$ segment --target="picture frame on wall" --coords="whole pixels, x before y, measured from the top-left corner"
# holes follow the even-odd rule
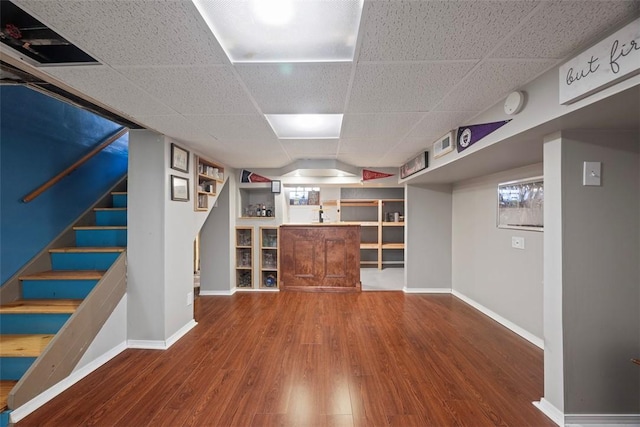
[[[275,193],[277,194],[281,193],[281,181],[279,180],[272,180],[271,183],[271,193]]]
[[[189,201],[189,178],[180,177],[175,175],[171,175],[171,200],[178,201]]]
[[[498,198],[497,217],[497,227],[515,229],[535,231],[544,231],[543,215],[544,193],[544,180],[542,176],[535,177],[502,183],[498,183],[497,200]]]
[[[172,143],[171,146],[171,164],[170,166],[172,169],[187,173],[189,172],[189,151],[186,150]]]

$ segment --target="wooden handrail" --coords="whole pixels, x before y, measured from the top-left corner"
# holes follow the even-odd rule
[[[124,127],[110,136],[92,150],[70,166],[23,198],[23,202],[26,203],[30,202],[52,186],[74,171],[98,153],[124,135],[130,130],[126,127]]]

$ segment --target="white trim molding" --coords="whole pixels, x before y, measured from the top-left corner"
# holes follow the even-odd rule
[[[544,414],[559,426],[564,427],[564,413],[557,408],[547,400],[542,397],[539,401],[531,403],[537,408]]]
[[[115,357],[122,352],[127,349],[127,342],[122,342],[96,359],[74,372],[64,379],[37,396],[11,412],[10,417],[10,422],[14,423],[18,422],[54,398]]]
[[[127,340],[127,344],[128,348],[137,349],[142,349],[165,350],[169,348],[183,336],[198,324],[193,319],[185,325],[175,333],[166,340]]]
[[[566,414],[564,418],[565,421],[565,425],[592,426],[597,426],[601,427],[618,425],[635,426],[640,426],[640,414]]]
[[[202,290],[201,288],[199,295],[202,296],[230,296],[235,294],[236,290],[236,288],[234,288],[230,290]]]
[[[536,336],[510,321],[461,293],[452,289],[451,293],[456,297],[460,299],[504,326],[522,337],[538,347],[544,350],[544,340]]]
[[[401,290],[406,293],[411,294],[451,294],[452,290],[449,288],[411,288],[405,287]]]

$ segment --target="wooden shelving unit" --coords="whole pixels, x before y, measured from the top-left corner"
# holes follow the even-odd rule
[[[235,228],[235,245],[236,259],[235,263],[236,279],[236,288],[254,288],[253,277],[253,251],[254,239],[253,232],[254,228],[250,226],[239,226]]]
[[[277,289],[279,286],[279,236],[279,227],[259,226],[260,244],[260,288],[269,289]]]
[[[224,168],[220,165],[214,162],[195,156],[195,174],[194,181],[195,185],[194,198],[196,211],[206,211],[211,207],[209,198],[216,195],[218,190],[218,184],[224,183]]]
[[[339,204],[341,222],[360,225],[362,238],[360,246],[361,252],[361,265],[374,265],[381,269],[386,265],[404,265],[404,199],[340,199]],[[392,214],[397,212],[397,216]],[[358,216],[358,220],[353,219]]]

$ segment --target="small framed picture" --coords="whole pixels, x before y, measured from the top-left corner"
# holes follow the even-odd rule
[[[171,175],[171,200],[178,201],[189,201],[189,179],[173,175]]]
[[[271,183],[271,193],[281,193],[281,181],[279,180],[272,180]]]
[[[170,167],[176,170],[187,173],[189,172],[189,151],[186,150],[172,143],[171,146],[171,163]]]

